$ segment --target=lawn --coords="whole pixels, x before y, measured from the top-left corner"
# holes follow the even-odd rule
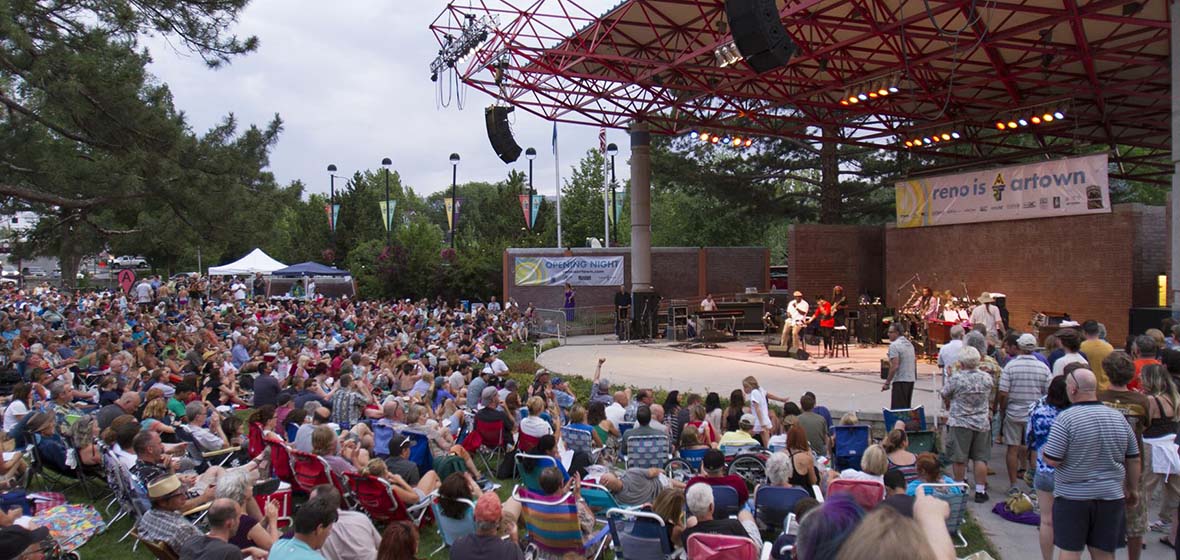
[[[78,551],[85,558],[113,558],[150,559],[154,557],[141,546],[136,552],[131,552],[131,538],[123,542],[117,542],[131,526],[129,520],[124,519],[90,541]],[[533,381],[533,374],[539,367],[534,360],[533,347],[526,345],[514,345],[504,352],[502,356],[512,372],[511,377],[515,379],[522,388],[528,386]],[[962,528],[962,532],[968,542],[968,548],[956,550],[961,557],[980,550],[986,550],[995,558],[999,558],[994,548],[969,513],[968,517]],[[419,557],[424,558],[442,543],[434,524],[425,526],[420,534]],[[575,376],[562,376],[568,380],[580,402],[588,400],[591,380]],[[505,500],[511,493],[515,480],[499,480],[501,487],[497,493]],[[82,491],[72,491],[67,494],[72,503],[89,503]],[[657,388],[657,402],[662,401],[665,391]],[[107,518],[103,503],[96,506]],[[435,558],[446,558],[446,551],[441,551]],[[296,503],[302,502],[297,498]]]

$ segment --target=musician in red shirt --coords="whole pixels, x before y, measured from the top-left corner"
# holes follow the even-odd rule
[[[824,346],[824,356],[834,355],[832,344],[832,336],[835,325],[835,318],[833,313],[832,304],[821,295],[818,299],[815,312],[811,320],[814,321],[818,319],[820,331]]]

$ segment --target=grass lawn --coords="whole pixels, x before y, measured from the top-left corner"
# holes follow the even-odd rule
[[[131,552],[131,538],[123,542],[117,541],[131,527],[130,520],[124,519],[90,541],[78,551],[84,558],[93,559],[152,559],[152,555],[141,546],[136,552]],[[511,377],[517,380],[522,389],[532,383],[533,374],[539,367],[533,359],[533,347],[524,345],[514,345],[501,355],[512,371]],[[1000,557],[969,513],[961,530],[968,542],[968,547],[955,551],[961,557],[980,550],[987,550],[995,559]],[[421,530],[418,556],[424,558],[442,543],[435,525],[431,524]],[[582,403],[589,398],[590,379],[573,376],[564,376]],[[514,480],[499,480],[501,487],[497,492],[504,500],[510,495],[515,484]],[[90,503],[80,489],[67,493],[71,503]],[[105,518],[104,502],[96,505]],[[446,550],[437,554],[434,558],[447,558]],[[658,400],[662,400],[664,391],[659,390]],[[35,488],[43,489],[39,480]],[[296,503],[303,501],[297,498]]]

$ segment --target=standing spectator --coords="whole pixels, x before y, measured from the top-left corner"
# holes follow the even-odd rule
[[[1128,483],[1143,499],[1139,501],[1126,501],[1126,535],[1129,560],[1138,560],[1141,551],[1143,536],[1147,530],[1147,504],[1150,498],[1143,491],[1144,478],[1140,474],[1142,470],[1143,444],[1142,435],[1151,419],[1149,412],[1150,402],[1144,394],[1131,389],[1127,386],[1137,374],[1135,365],[1125,353],[1117,352],[1108,356],[1103,365],[1110,382],[1109,388],[1096,394],[1097,401],[1121,413],[1133,432],[1138,454],[1132,459],[1128,454],[1127,463],[1134,463],[1136,476],[1128,479]]]
[[[790,398],[775,395],[760,387],[758,380],[753,376],[748,376],[742,380],[743,391],[747,394],[754,420],[753,433],[757,439],[761,440],[763,446],[767,446],[772,427],[771,414],[769,408],[769,401],[789,402]],[[691,405],[699,403],[700,396],[691,393],[690,397],[695,398],[696,402],[688,403]]]
[[[1003,416],[1001,423],[1001,443],[1007,446],[1006,461],[1010,486],[1014,487],[1023,474],[1021,463],[1027,460],[1024,436],[1030,406],[1046,394],[1051,377],[1051,370],[1043,362],[1032,356],[1036,346],[1036,338],[1026,332],[1018,337],[1009,336],[1005,341],[1006,351],[1012,356],[1003,368],[999,387],[997,408]]]
[[[1112,345],[1103,339],[1104,330],[1098,322],[1093,320],[1088,320],[1082,324],[1082,329],[1085,339],[1080,346],[1080,352],[1086,356],[1090,370],[1094,372],[1098,381],[1098,390],[1105,390],[1110,385],[1102,365],[1102,361],[1115,350]]]
[[[1088,365],[1087,358],[1080,353],[1081,341],[1077,331],[1074,328],[1060,329],[1056,334],[1057,336],[1057,341],[1064,353],[1060,358],[1053,362],[1053,376],[1062,375],[1064,370],[1065,366],[1071,363],[1079,363]]]
[[[339,385],[332,395],[331,401],[332,405],[332,422],[337,424],[346,430],[359,424],[364,415],[365,407],[371,402],[372,398],[362,384],[353,378],[352,374],[343,374],[338,379]]]
[[[1130,390],[1137,391],[1141,390],[1141,381],[1140,374],[1143,367],[1147,365],[1156,364],[1162,364],[1157,358],[1157,344],[1155,339],[1148,335],[1138,335],[1134,340],[1132,345],[1131,356],[1134,360],[1134,378],[1126,385]]]
[[[888,375],[886,380],[882,387],[882,391],[892,390],[890,409],[911,409],[913,387],[916,380],[916,357],[913,345],[902,333],[898,324],[892,323],[888,330],[890,342],[887,354],[890,364]]]
[[[963,345],[963,339],[966,333],[964,328],[960,325],[956,324],[950,328],[950,341],[940,347],[938,354],[937,364],[943,372],[944,378],[949,378],[958,359],[959,351]]]
[[[983,292],[977,300],[981,303],[972,310],[970,316],[971,324],[978,325],[984,325],[986,335],[997,334],[1002,335],[1005,329],[1005,326],[998,307],[993,304],[995,300],[991,293]]]
[[[1042,451],[1045,463],[1054,469],[1054,492],[1053,511],[1054,545],[1061,550],[1061,560],[1076,560],[1081,558],[1083,549],[1088,548],[1093,559],[1098,560],[1113,559],[1121,540],[1127,506],[1134,506],[1139,501],[1140,454],[1133,431],[1118,410],[1101,405],[1097,397],[1097,382],[1093,373],[1085,369],[1077,369],[1067,376],[1067,393],[1072,405],[1057,415]],[[1109,376],[1111,355],[1105,364]]]
[[[270,362],[263,361],[259,363],[258,374],[254,382],[253,405],[255,408],[267,405],[277,405],[278,397],[281,389],[279,380],[272,375],[272,367]]]
[[[1151,523],[1150,528],[1154,531],[1168,533],[1172,531],[1172,523],[1180,496],[1180,473],[1176,468],[1174,440],[1177,433],[1177,405],[1180,401],[1180,397],[1170,375],[1161,365],[1147,365],[1141,372],[1144,388],[1149,400],[1149,410],[1150,422],[1142,434],[1144,443],[1142,449],[1144,470],[1143,474],[1144,484],[1142,495],[1146,497],[1153,496],[1158,485],[1163,482],[1163,498],[1158,521]],[[1158,454],[1162,458],[1169,458],[1164,461],[1152,459]],[[1160,467],[1167,464],[1167,468]]]
[[[286,560],[324,560],[323,556],[318,552],[331,534],[332,528],[338,519],[338,509],[323,498],[309,500],[298,509],[294,517],[293,524],[294,533],[292,537],[279,540],[270,550],[270,558]]]
[[[960,371],[949,378],[941,391],[943,400],[949,410],[947,447],[953,463],[954,479],[959,482],[965,482],[967,461],[971,460],[974,464],[975,498],[976,503],[986,503],[989,498],[987,492],[987,462],[990,455],[990,439],[991,425],[989,413],[993,382],[990,375],[979,370],[980,354],[973,346],[962,347],[956,359],[960,366]]]
[[[1033,405],[1027,425],[1026,438],[1029,450],[1036,456],[1036,471],[1033,485],[1040,508],[1039,537],[1043,560],[1053,560],[1053,536],[1054,532],[1052,511],[1054,484],[1054,469],[1045,462],[1041,452],[1048,438],[1053,423],[1059,413],[1070,406],[1066,388],[1066,377],[1064,375],[1052,379],[1046,396]]]

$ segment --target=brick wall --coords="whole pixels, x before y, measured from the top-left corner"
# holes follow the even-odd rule
[[[818,293],[829,293],[833,284],[843,284],[851,297],[866,288],[874,294],[884,294],[887,305],[895,307],[909,297],[910,285],[904,286],[899,300],[896,289],[916,273],[922,278],[917,284],[962,295],[964,282],[974,298],[984,291],[1006,293],[1012,327],[1026,331],[1034,311],[1066,312],[1079,321],[1093,318],[1107,325],[1110,339],[1118,346],[1127,336],[1129,307],[1153,307],[1156,303],[1156,275],[1169,269],[1167,208],[1117,204],[1110,214],[903,229],[887,226],[794,225],[789,232],[790,288],[802,290],[811,302]]]
[[[696,303],[706,290],[718,297],[743,292],[747,285],[767,290],[769,254],[767,248],[755,247],[704,248],[674,248],[652,248],[652,283],[657,292],[666,299],[685,299]],[[563,303],[563,291],[562,287],[514,286],[512,269],[515,257],[541,256],[560,257],[566,253],[561,249],[525,249],[508,249],[504,255],[504,298],[513,297],[522,305],[532,303],[540,308],[560,309]],[[577,304],[579,306],[612,306],[617,287],[577,286]],[[631,261],[629,247],[606,249],[577,248],[571,253],[576,256],[624,256],[624,278],[629,290],[631,279]],[[702,260],[705,264],[704,275],[700,267]]]
[[[884,231],[881,226],[862,226],[804,224],[790,226],[788,245],[790,290],[801,290],[812,303],[818,294],[830,295],[834,285],[842,285],[848,298],[854,302],[859,295],[866,291],[876,296],[883,294]]]

